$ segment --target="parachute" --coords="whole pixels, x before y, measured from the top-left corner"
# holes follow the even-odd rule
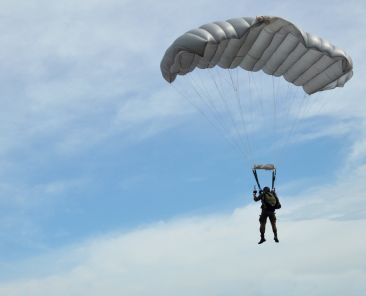
[[[249,76],[248,83],[238,76],[245,72],[249,73],[262,71],[273,78],[282,77],[296,88],[302,88],[306,96],[343,86],[353,76],[353,66],[351,57],[343,50],[336,47],[326,40],[303,31],[290,22],[280,17],[262,16],[254,18],[248,17],[237,18],[210,23],[189,31],[177,38],[165,52],[160,65],[162,76],[168,82],[174,85],[178,75],[183,76],[200,71],[209,71],[213,82],[211,86],[205,85],[207,77],[194,80],[190,85],[183,87],[183,93],[189,89],[195,89],[184,96],[191,102],[193,96],[199,97],[205,102],[207,107],[203,107],[196,103],[192,104],[216,126],[224,131],[225,125],[222,121],[222,108],[217,105],[217,99],[210,100],[215,87],[226,111],[235,110],[239,115],[231,115],[231,120],[238,135],[246,134],[236,144],[244,147],[246,152],[249,152],[251,143],[250,138],[252,120],[251,116],[253,104],[258,103],[263,105],[251,90],[257,81]],[[281,95],[276,92],[282,88],[276,88],[273,79],[273,117],[286,118],[285,111],[289,112],[293,109],[291,100],[286,97],[293,97],[296,95],[286,93],[288,87],[282,87],[284,91]],[[219,78],[209,70],[214,68],[227,69],[228,77],[223,79],[223,85],[231,83],[238,107],[228,108],[230,95],[220,87]],[[277,109],[281,100],[288,102],[282,113],[277,114]],[[240,95],[240,90],[245,89],[245,101]],[[243,122],[243,128],[237,128],[238,121]],[[263,169],[275,171],[274,167],[263,167]],[[281,129],[285,129],[290,124],[284,123]],[[267,113],[262,110],[261,114]]]
[[[174,81],[177,75],[184,75],[198,67],[202,69],[217,66],[230,69],[240,67],[248,71],[257,71],[262,70],[269,75],[282,76],[288,81],[298,86],[302,86],[305,92],[309,94],[342,86],[352,77],[352,60],[345,52],[323,39],[302,31],[290,22],[278,17],[263,17],[251,18],[245,17],[228,20],[224,22],[216,22],[204,25],[199,28],[187,32],[177,39],[167,50],[161,62],[161,71],[164,78],[170,83]]]

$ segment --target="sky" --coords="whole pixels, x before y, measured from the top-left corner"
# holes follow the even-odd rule
[[[364,1],[209,1],[205,0],[167,1],[68,0],[54,1],[39,0],[17,1],[0,0],[0,12],[0,295],[244,295],[363,295],[366,264],[364,257],[366,216],[366,102],[364,98],[366,67],[364,59],[366,26]],[[249,161],[232,146],[233,130],[225,130],[223,135],[198,111],[161,77],[160,62],[167,47],[184,32],[209,22],[237,17],[271,15],[284,17],[306,31],[325,38],[349,53],[354,63],[354,77],[343,87],[314,96],[306,112],[302,112],[296,132],[286,141],[269,135],[268,120],[251,126],[251,143],[260,161],[271,162],[275,154],[278,166],[277,189],[283,207],[277,213],[280,244],[274,243],[268,228],[266,244],[257,246],[260,208],[251,199],[254,182]],[[271,88],[273,81],[268,80],[263,88]],[[268,175],[261,175],[264,184],[270,180]],[[276,89],[285,85],[276,80]]]

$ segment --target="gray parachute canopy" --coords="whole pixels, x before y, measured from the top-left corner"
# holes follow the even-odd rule
[[[352,77],[352,60],[348,54],[323,39],[302,31],[293,24],[282,18],[265,16],[253,18],[247,17],[231,19],[223,22],[216,22],[204,25],[199,28],[187,32],[174,41],[172,45],[168,48],[161,62],[161,71],[164,78],[170,83],[174,81],[177,75],[184,75],[192,71],[197,67],[202,69],[211,68],[217,65],[223,68],[231,68],[241,67],[249,71],[257,71],[262,70],[269,75],[282,76],[288,81],[297,86],[302,86],[305,92],[309,94],[342,86]]]

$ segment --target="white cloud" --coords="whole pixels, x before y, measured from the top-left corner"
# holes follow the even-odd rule
[[[153,135],[167,128],[170,128],[186,115],[192,113],[192,108],[184,101],[170,88],[167,89],[156,92],[149,96],[144,96],[127,100],[119,108],[113,124],[115,129],[124,130],[134,129],[138,126],[142,127],[137,134],[134,131],[134,137],[138,136],[142,137],[147,135],[151,135],[154,129]]]
[[[243,209],[239,209],[230,215],[222,215],[163,222],[130,232],[97,239],[70,250],[65,254],[50,256],[47,264],[37,265],[37,261],[32,261],[34,277],[27,274],[27,278],[5,282],[0,285],[0,292],[5,295],[77,295],[188,295],[220,295],[224,293],[241,296],[243,292],[253,295],[271,295],[276,294],[291,295],[296,291],[296,295],[320,295],[331,294],[340,295],[345,292],[349,295],[357,295],[362,287],[365,274],[363,254],[365,243],[359,236],[366,225],[365,220],[339,221],[316,219],[309,221],[282,221],[279,211],[279,230],[281,242],[278,246],[271,239],[271,234],[267,235],[268,241],[259,247],[256,243],[258,235],[257,207],[250,206]],[[65,262],[75,262],[69,265],[65,269]]]
[[[130,9],[139,11],[143,6],[124,1],[94,1],[86,3],[66,0],[62,5],[45,1],[32,1],[19,5],[14,5],[10,2],[1,3],[3,17],[0,29],[3,41],[1,50],[2,64],[0,74],[3,93],[1,115],[2,119],[1,132],[1,153],[6,154],[15,149],[32,148],[39,138],[49,138],[48,144],[61,147],[61,151],[80,152],[87,146],[94,145],[122,131],[113,125],[114,117],[118,117],[119,106],[123,107],[129,98],[155,97],[156,81],[160,82],[159,63],[163,44],[159,42],[160,28],[156,23],[157,19],[150,18],[150,23],[141,22]],[[147,17],[147,11],[141,9],[141,17]],[[159,114],[162,118],[168,111]],[[75,139],[76,132],[80,141]],[[145,114],[150,111],[146,107]],[[152,113],[157,113],[155,108]]]
[[[366,155],[366,138],[362,137],[354,142],[354,144],[353,144],[350,156],[350,160],[355,161],[357,161],[365,159]]]
[[[130,295],[219,295],[223,294],[240,295],[244,292],[253,295],[271,295],[275,294],[290,295],[345,295],[359,296],[363,288],[366,262],[363,255],[366,242],[362,237],[366,224],[366,207],[364,203],[366,185],[363,181],[366,176],[366,166],[361,166],[351,174],[347,170],[326,186],[308,188],[293,196],[280,196],[283,206],[277,213],[280,242],[278,246],[273,240],[269,222],[267,226],[267,243],[257,246],[259,204],[253,204],[240,209],[236,209],[233,213],[190,217],[163,221],[123,233],[113,233],[53,252],[15,264],[10,269],[15,276],[0,283],[0,293],[7,295],[49,295]]]
[[[298,194],[295,194],[296,198],[287,198],[288,202],[287,208],[289,212],[284,215],[290,219],[312,219],[326,217],[330,219],[345,220],[365,219],[366,215],[366,206],[363,201],[366,195],[366,185],[364,181],[366,174],[366,165],[361,163],[357,166],[352,165],[350,168],[347,162],[335,175],[334,179],[326,184],[319,186],[297,186],[298,190]]]

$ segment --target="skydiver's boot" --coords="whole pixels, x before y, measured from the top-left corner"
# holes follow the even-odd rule
[[[260,244],[261,244],[267,240],[265,239],[264,234],[261,234],[261,238],[259,242],[257,243]]]
[[[274,235],[274,241],[277,243],[279,243],[278,236],[277,237],[277,232],[275,232]]]

